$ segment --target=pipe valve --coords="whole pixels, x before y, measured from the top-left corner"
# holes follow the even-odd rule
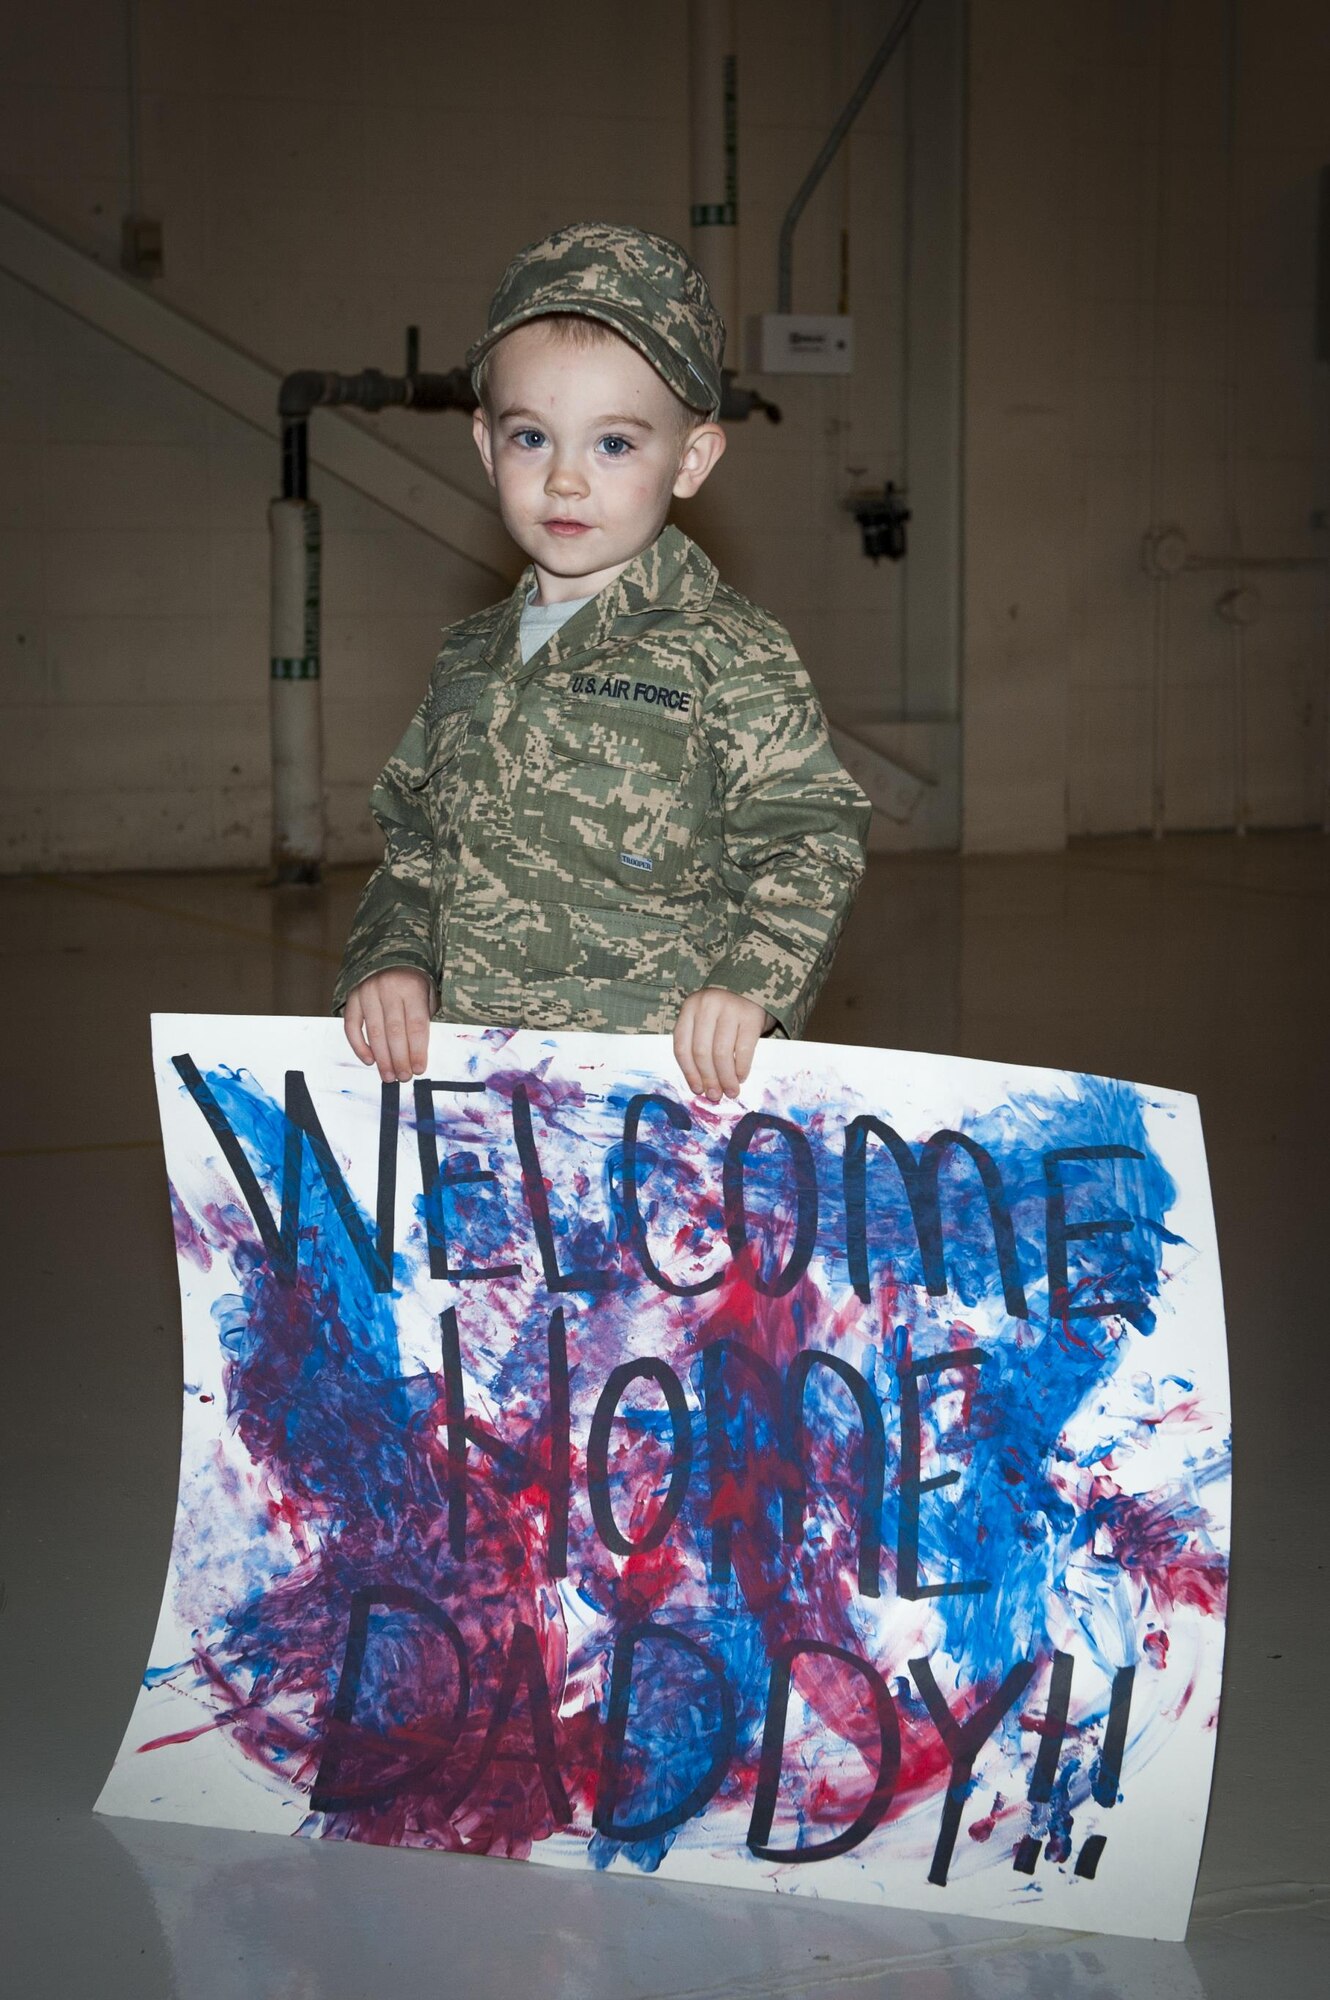
[[[738,387],[735,379],[736,371],[727,368],[722,371],[722,399],[718,417],[721,422],[744,421],[751,415],[761,412],[774,425],[782,420],[782,409],[754,389]]]
[[[911,518],[911,510],[904,505],[905,491],[889,479],[881,493],[851,495],[846,504],[860,525],[864,553],[876,562],[884,556],[893,561],[902,560],[907,552],[906,525]]]

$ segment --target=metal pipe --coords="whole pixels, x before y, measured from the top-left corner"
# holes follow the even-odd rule
[[[1225,234],[1224,267],[1224,386],[1223,419],[1225,524],[1229,549],[1240,550],[1241,527],[1237,502],[1235,304],[1237,284],[1237,237],[1236,190],[1238,59],[1237,0],[1225,0],[1223,35],[1223,111]],[[1232,818],[1237,835],[1247,834],[1247,775],[1245,618],[1237,614],[1239,555],[1228,562],[1229,588],[1219,607],[1231,624],[1231,758]]]
[[[305,417],[284,420],[282,430],[282,498],[288,500],[308,500],[308,422]]]
[[[434,411],[451,408],[469,411],[477,406],[468,370],[460,367],[443,373],[419,372],[393,377],[371,367],[352,375],[310,370],[295,371],[284,378],[279,391],[278,413],[285,419],[306,418],[315,407],[353,406],[373,412],[393,405]]]
[[[1157,523],[1162,454],[1164,320],[1167,253],[1166,227],[1170,200],[1168,108],[1168,41],[1171,25],[1169,0],[1163,0],[1157,23],[1153,241],[1152,248],[1149,485],[1150,521]],[[1168,576],[1162,565],[1152,569],[1154,594],[1151,641],[1150,819],[1153,838],[1162,839],[1165,817],[1165,767],[1169,617]]]
[[[773,423],[780,423],[782,416],[781,408],[755,390],[737,386],[734,377],[734,371],[726,368],[722,376],[722,399],[718,415],[720,422],[744,421],[753,414],[762,413]]]
[[[139,127],[139,41],[137,0],[125,0],[124,23],[126,74],[126,142],[129,192],[128,213],[134,217],[139,216],[141,197],[141,145]]]
[[[473,389],[469,370],[459,367],[442,373],[420,372],[409,374],[406,378],[409,393],[405,399],[407,407],[424,411],[455,409],[469,413],[477,407],[477,398]]]
[[[1288,571],[1330,569],[1330,557],[1250,556],[1236,552],[1216,555],[1189,555],[1181,566],[1184,570],[1195,571],[1226,569]]]
[[[895,20],[830,132],[827,139],[797,191],[781,224],[778,253],[777,310],[784,315],[792,312],[792,259],[794,230],[803,211],[886,65],[908,30],[924,0],[906,0]]]
[[[690,191],[691,249],[726,328],[726,362],[734,368],[738,349],[737,220],[737,82],[733,0],[689,0],[691,186]]]
[[[279,882],[313,882],[319,879],[324,853],[320,671],[320,587],[321,523],[319,504],[303,497],[287,497],[270,503],[271,571],[270,719],[272,763],[272,851],[275,879]]]
[[[1322,831],[1330,837],[1330,618],[1325,623],[1325,637],[1323,647],[1322,694],[1323,738]]]

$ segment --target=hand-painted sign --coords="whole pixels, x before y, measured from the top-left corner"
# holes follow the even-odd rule
[[[154,1046],[183,1293],[186,1384],[179,1514],[159,1630],[126,1740],[99,1804],[107,1812],[469,1851],[1157,1936],[1182,1935],[1199,1857],[1219,1692],[1227,1553],[1227,1385],[1219,1276],[1199,1120],[1191,1098],[1102,1078],[919,1055],[765,1042],[739,1104],[689,1100],[664,1039],[433,1028],[427,1077],[386,1087],[352,1059],[335,1022],[160,1016]]]

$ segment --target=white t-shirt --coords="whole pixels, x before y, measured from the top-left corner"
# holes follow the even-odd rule
[[[591,597],[540,605],[534,601],[536,586],[533,585],[520,613],[519,642],[523,664],[527,663],[534,655],[574,613],[591,601]]]

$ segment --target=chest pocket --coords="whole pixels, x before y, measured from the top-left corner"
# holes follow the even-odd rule
[[[529,767],[539,770],[541,843],[546,856],[568,880],[644,897],[676,889],[685,873],[697,823],[697,761],[692,739],[692,698],[686,689],[620,675],[606,676],[571,672],[547,677],[538,711],[530,716]]]

